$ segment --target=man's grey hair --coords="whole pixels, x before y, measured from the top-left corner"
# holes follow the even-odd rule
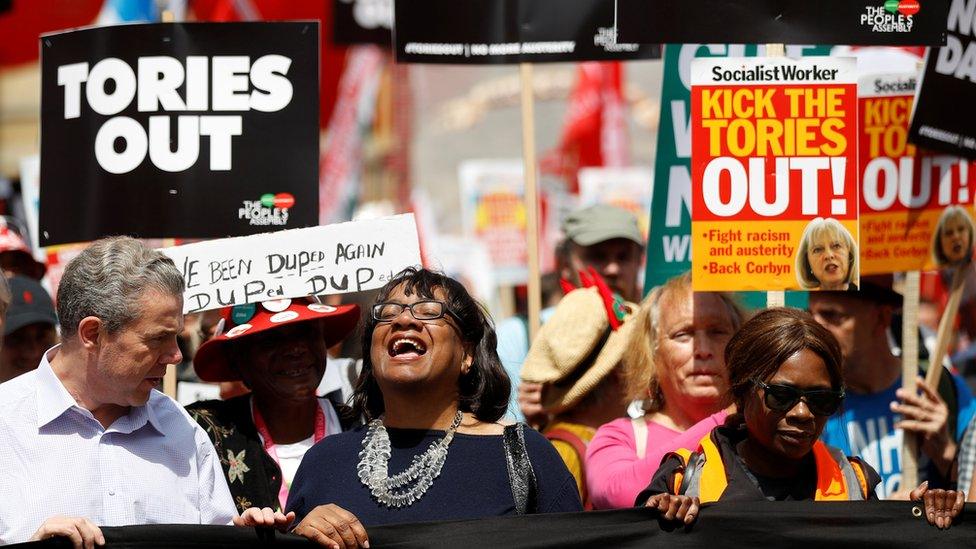
[[[91,316],[99,318],[110,333],[115,332],[136,318],[140,312],[137,308],[137,303],[144,292],[154,290],[169,295],[181,297],[184,290],[184,281],[181,273],[169,257],[130,237],[121,236],[102,239],[93,243],[67,265],[57,291],[57,311],[63,337],[75,335],[82,319]]]

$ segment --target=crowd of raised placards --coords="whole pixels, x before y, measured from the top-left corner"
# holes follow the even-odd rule
[[[541,328],[533,341],[522,316],[495,321],[458,281],[437,272],[409,267],[368,297],[278,299],[183,316],[183,275],[168,257],[127,236],[97,240],[66,265],[54,305],[36,280],[44,271],[8,227],[9,250],[0,255],[6,273],[4,343],[0,361],[0,471],[6,496],[0,504],[0,540],[9,543],[67,535],[79,548],[105,543],[100,527],[160,523],[276,527],[334,547],[369,547],[369,528],[384,524],[650,506],[664,518],[693,526],[705,502],[913,499],[934,527],[949,528],[973,482],[975,401],[963,377],[949,367],[938,386],[905,392],[895,329],[902,300],[889,277],[861,277],[858,289],[810,292],[808,310],[778,307],[749,312],[730,294],[692,291],[690,274],[677,276],[639,298],[644,242],[633,215],[609,205],[576,210],[563,223],[564,240],[557,249],[558,282],[548,279]],[[183,375],[221,384],[221,399],[196,402],[184,408],[158,390],[168,367],[183,364]],[[843,279],[852,259],[842,241],[810,250],[812,267]],[[900,453],[904,435],[918,438],[919,486],[903,486]]]

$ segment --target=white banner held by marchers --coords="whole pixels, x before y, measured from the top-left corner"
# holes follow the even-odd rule
[[[380,288],[405,267],[421,265],[418,237],[413,213],[389,217],[215,240],[161,249],[183,273],[186,284],[184,295],[184,313],[188,313],[274,299],[347,293]]]

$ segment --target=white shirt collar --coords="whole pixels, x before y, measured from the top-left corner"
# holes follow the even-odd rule
[[[53,358],[60,349],[60,345],[56,345],[43,354],[37,370],[36,403],[37,411],[38,429],[42,428],[74,408],[85,415],[94,418],[90,411],[81,407],[67,390],[50,365],[49,356]],[[128,432],[133,432],[148,423],[159,433],[163,433],[162,425],[153,408],[149,403],[154,397],[151,392],[149,400],[144,406],[131,407],[128,413],[117,420],[111,427],[113,431]]]
[[[60,417],[68,410],[77,405],[74,399],[54,372],[48,359],[49,354],[52,358],[59,350],[59,344],[44,352],[37,370],[36,401],[37,410],[38,428],[41,428]]]

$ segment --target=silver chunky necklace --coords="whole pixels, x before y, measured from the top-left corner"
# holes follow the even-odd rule
[[[362,483],[370,489],[372,495],[380,504],[393,508],[409,506],[422,497],[432,483],[440,474],[446,458],[448,448],[463,417],[462,412],[458,410],[452,423],[443,438],[432,443],[424,453],[413,457],[410,467],[400,473],[390,477],[388,468],[391,455],[391,445],[389,435],[380,418],[371,421],[362,443],[362,449],[359,454],[360,460],[357,467],[358,475]]]

